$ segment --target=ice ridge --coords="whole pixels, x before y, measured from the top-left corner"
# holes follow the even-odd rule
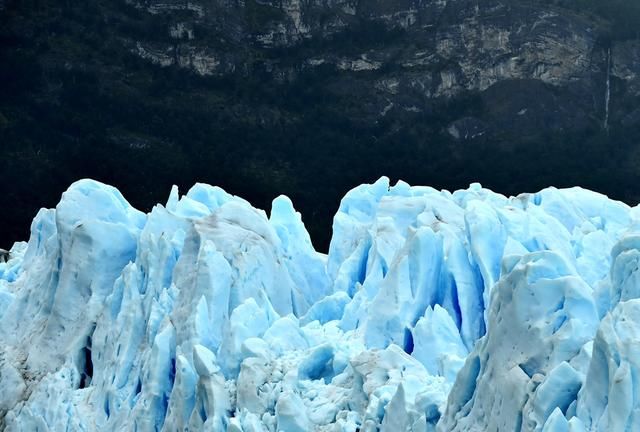
[[[133,208],[117,189],[91,180],[76,181],[65,193],[55,209],[41,210],[32,223],[29,243],[15,243],[6,262],[0,264],[0,429],[11,431],[230,431],[234,432],[479,431],[640,431],[640,233],[637,209],[584,189],[554,189],[508,198],[476,185],[453,193],[381,179],[355,188],[344,197],[335,218],[328,256],[315,251],[300,215],[284,195],[274,200],[269,215],[219,188],[197,183],[182,197],[174,186],[167,202],[146,214]]]

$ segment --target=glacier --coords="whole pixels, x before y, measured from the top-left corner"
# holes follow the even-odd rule
[[[174,186],[165,205],[157,205],[147,214],[133,208],[117,189],[92,180],[77,181],[65,192],[55,209],[42,209],[33,220],[29,241],[14,244],[7,262],[0,262],[0,429],[8,431],[194,431],[270,432],[443,431],[640,431],[640,210],[584,189],[550,189],[509,198],[476,185],[452,193],[383,179],[357,187],[345,195],[335,216],[329,254],[316,253],[299,213],[287,197],[276,197],[268,214],[217,187],[197,183],[183,196]]]

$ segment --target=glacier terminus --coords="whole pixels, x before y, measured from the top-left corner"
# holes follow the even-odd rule
[[[147,214],[132,207],[117,189],[89,179],[72,184],[55,209],[42,209],[33,220],[29,243],[16,243],[0,267],[0,429],[7,431],[78,431],[385,432],[478,431],[617,432],[640,430],[640,207],[631,207],[582,188],[550,189],[509,198],[476,185],[452,193],[398,182],[394,186],[384,177],[373,184],[357,186],[344,197],[333,221],[333,236],[327,255],[317,252],[293,203],[283,195],[274,200],[269,214],[218,188],[198,183],[182,196],[174,186],[165,205],[157,205]]]

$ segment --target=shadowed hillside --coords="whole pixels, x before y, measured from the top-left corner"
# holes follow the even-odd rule
[[[197,181],[218,185],[266,210],[277,194],[288,194],[303,215],[317,248],[327,249],[332,216],[342,195],[354,185],[384,176],[454,190],[475,181],[507,194],[548,186],[583,185],[631,203],[638,202],[640,113],[640,48],[637,31],[640,14],[636,3],[626,0],[609,3],[581,0],[578,6],[564,2],[485,1],[413,2],[298,2],[231,2],[17,1],[5,1],[0,4],[0,190],[4,204],[0,219],[0,247],[26,238],[30,221],[39,207],[55,206],[61,192],[76,178],[90,177],[116,185],[137,207],[145,210],[165,198],[174,182],[184,191]]]

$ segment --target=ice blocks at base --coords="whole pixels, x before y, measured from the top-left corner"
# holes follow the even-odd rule
[[[344,197],[334,220],[334,232],[328,256],[315,252],[300,216],[286,196],[274,200],[270,215],[215,187],[197,183],[184,197],[174,187],[165,206],[157,205],[148,215],[135,210],[114,188],[86,179],[72,185],[54,210],[42,210],[33,221],[29,243],[16,243],[7,262],[0,265],[0,426],[8,431],[231,431],[235,432],[358,431],[626,431],[640,428],[637,374],[640,355],[640,259],[639,210],[583,189],[553,189],[507,198],[476,185],[453,193],[399,183],[393,186],[383,177],[373,185],[358,186]]]

